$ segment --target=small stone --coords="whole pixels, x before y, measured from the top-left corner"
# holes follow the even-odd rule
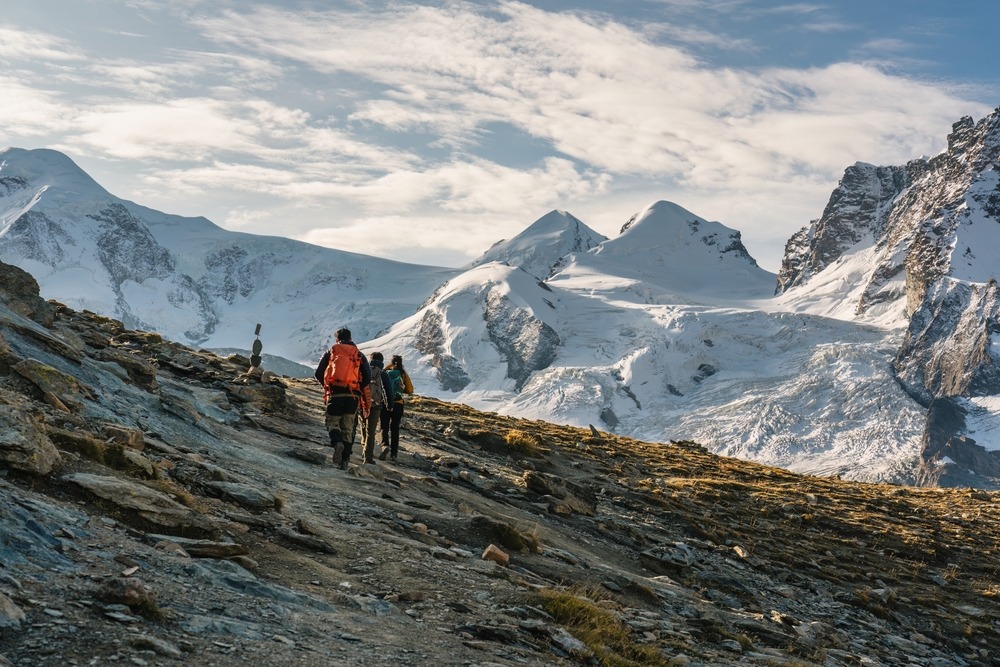
[[[183,657],[183,653],[177,646],[170,642],[159,638],[147,635],[141,635],[132,640],[132,645],[139,649],[146,649],[151,650],[162,656],[178,659]]]
[[[505,567],[508,565],[510,556],[498,547],[492,544],[490,544],[485,550],[482,555],[482,559],[495,562]]]

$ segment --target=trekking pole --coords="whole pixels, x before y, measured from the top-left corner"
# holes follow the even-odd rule
[[[352,430],[351,441],[352,447],[353,447],[358,425],[359,417],[362,413],[363,396],[359,396]]]

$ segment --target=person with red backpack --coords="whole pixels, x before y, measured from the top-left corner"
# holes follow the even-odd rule
[[[314,375],[324,388],[325,414],[325,426],[330,438],[330,444],[335,448],[334,461],[343,470],[347,470],[352,451],[359,409],[365,414],[370,403],[370,392],[371,371],[368,361],[351,339],[351,331],[345,327],[335,333],[336,342],[322,357]]]

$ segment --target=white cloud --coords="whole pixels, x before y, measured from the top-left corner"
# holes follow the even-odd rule
[[[497,240],[518,234],[527,225],[523,219],[493,215],[474,217],[432,214],[409,214],[405,215],[376,215],[359,217],[348,223],[335,227],[320,227],[294,237],[308,243],[400,261],[429,265],[450,266],[464,265],[481,254]]]
[[[56,91],[46,90],[17,78],[0,73],[0,87],[4,96],[2,122],[3,131],[8,141],[57,133],[71,129],[73,113],[60,99],[60,95]]]
[[[47,61],[62,62],[80,60],[84,57],[73,44],[52,35],[40,32],[19,29],[15,27],[0,25],[0,57],[9,64],[14,61],[20,60],[31,61]]]
[[[772,69],[759,72],[710,69],[676,48],[658,44],[618,23],[581,14],[548,12],[518,2],[498,4],[498,14],[487,14],[466,3],[439,8],[404,6],[384,14],[319,13],[306,16],[269,9],[202,22],[202,28],[226,38],[327,73],[347,71],[388,87],[388,92],[360,104],[350,118],[380,125],[391,132],[428,132],[470,149],[483,125],[501,120],[552,144],[553,149],[605,172],[686,179],[693,187],[737,175],[770,178],[812,173],[827,179],[860,156],[879,162],[898,158],[904,137],[908,146],[940,143],[942,125],[958,117],[969,105],[946,91],[889,75],[871,67],[840,65],[809,70]],[[819,9],[815,5],[791,4],[774,9],[804,15]],[[460,190],[464,171],[451,170]]]
[[[226,103],[210,99],[174,99],[166,103],[132,103],[93,109],[79,114],[79,124],[83,133],[79,139],[81,143],[115,157],[138,160],[157,159],[207,160],[217,150],[247,149],[257,128],[246,120],[234,117]]]

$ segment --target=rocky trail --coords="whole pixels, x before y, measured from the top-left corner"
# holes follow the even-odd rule
[[[399,462],[336,468],[322,428],[321,392],[317,384],[264,373],[247,376],[248,360],[193,350],[95,315],[41,300],[31,276],[2,264],[0,279],[0,665],[490,665],[999,665],[1000,657],[1000,493],[863,484],[811,477],[709,454],[694,442],[647,443],[598,432],[510,418],[417,396],[407,403]]]

